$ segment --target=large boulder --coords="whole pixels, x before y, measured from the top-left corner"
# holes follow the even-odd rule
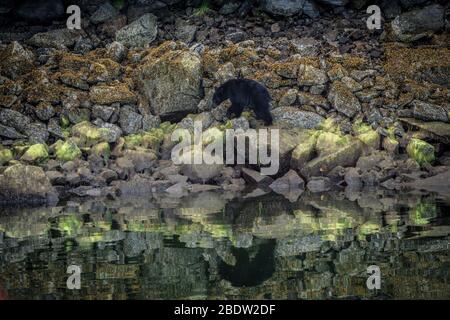
[[[139,85],[142,93],[148,99],[152,113],[161,116],[168,116],[180,112],[187,113],[195,111],[202,97],[201,83],[202,75],[202,64],[199,56],[187,50],[175,50],[170,51],[155,59],[147,59],[138,71]]]
[[[445,24],[444,19],[444,9],[442,6],[435,4],[416,10],[404,13],[394,19],[391,24],[394,35],[401,41],[407,42],[411,42],[431,35],[435,32],[443,28]]]
[[[447,111],[442,107],[438,105],[433,104],[417,100],[414,100],[411,104],[413,108],[413,112],[414,118],[427,121],[437,121],[448,122],[449,119]]]
[[[23,48],[18,42],[14,41],[5,48],[4,50],[0,51],[0,73],[12,79],[16,79],[17,77],[30,71],[33,67],[34,57],[33,53]]]
[[[363,148],[363,143],[358,140],[353,140],[348,143],[337,151],[314,159],[307,163],[300,171],[303,176],[308,179],[313,176],[320,176],[328,173],[333,169],[338,166],[346,167],[355,165],[362,152]]]
[[[298,128],[310,129],[315,128],[321,124],[325,119],[321,116],[312,112],[299,110],[294,107],[280,107],[273,110],[272,113],[275,123],[281,123],[286,124],[293,127]]]
[[[47,32],[38,33],[34,35],[27,41],[30,45],[41,48],[52,48],[64,50],[68,47],[73,47],[80,34],[77,30],[72,30],[65,28],[61,29],[51,30]]]
[[[54,202],[58,200],[58,197],[49,180],[42,169],[42,168],[34,166],[28,166],[20,164],[16,164],[7,168],[1,176],[0,174],[0,202],[9,203],[37,203]]]
[[[120,42],[129,47],[142,47],[149,44],[155,40],[157,35],[157,19],[155,15],[149,13],[145,14],[135,21],[116,32],[116,41]]]

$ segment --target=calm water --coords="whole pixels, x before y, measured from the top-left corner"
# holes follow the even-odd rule
[[[304,193],[296,203],[275,195],[229,201],[223,194],[204,193],[182,199],[173,198],[101,200],[76,199],[52,208],[0,208],[0,299],[249,299],[422,298],[450,298],[450,204],[432,195],[414,194],[390,194],[374,190],[359,193],[337,192],[316,195]],[[380,291],[366,288],[367,268],[370,264],[380,266],[382,283]],[[82,269],[80,290],[69,290],[66,286],[68,265],[79,265]]]

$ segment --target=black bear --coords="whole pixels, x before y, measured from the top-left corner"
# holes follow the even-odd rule
[[[227,116],[230,117],[234,113],[236,117],[240,117],[244,107],[248,106],[252,108],[257,118],[264,120],[266,125],[271,125],[273,120],[269,110],[271,98],[269,93],[265,87],[256,81],[249,79],[240,78],[227,81],[219,87],[216,90],[213,96],[213,102],[216,106],[229,98],[232,104],[227,111]]]

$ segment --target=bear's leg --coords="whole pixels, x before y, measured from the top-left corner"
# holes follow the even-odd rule
[[[228,118],[231,118],[231,115],[234,114],[235,114],[236,117],[240,117],[244,108],[244,106],[240,104],[232,103],[231,107],[228,108],[227,113]]]
[[[271,125],[273,121],[272,115],[271,114],[269,110],[269,106],[266,102],[266,104],[259,104],[258,107],[254,108],[255,113],[257,117],[258,118],[264,120],[265,124],[267,125]]]

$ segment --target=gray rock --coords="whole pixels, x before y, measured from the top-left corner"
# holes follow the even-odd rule
[[[6,126],[0,124],[0,137],[11,139],[22,139],[27,137],[17,132],[14,128]]]
[[[27,128],[31,122],[30,118],[24,115],[19,112],[9,109],[4,109],[0,110],[0,123],[6,126],[11,126],[17,130],[18,131],[24,133]]]
[[[49,180],[45,174],[42,168],[34,166],[28,166],[17,164],[7,168],[0,177],[0,202],[13,203],[42,203],[49,202],[54,203],[59,199]]]
[[[149,13],[140,17],[140,18],[116,32],[116,41],[120,42],[129,47],[143,47],[149,44],[155,40],[157,35],[157,19],[155,15]]]
[[[114,41],[106,46],[106,53],[108,57],[117,62],[120,62],[126,57],[127,51],[126,47],[121,43],[116,41]]]
[[[90,19],[93,24],[99,24],[105,22],[114,18],[118,15],[118,10],[112,5],[108,2],[104,2],[91,16]]]
[[[319,192],[329,191],[332,185],[330,179],[327,177],[313,177],[308,181],[307,185],[307,189],[312,192],[314,193]]]
[[[339,81],[335,81],[332,85],[330,91],[328,95],[328,99],[333,107],[338,111],[351,118],[358,112],[362,109],[359,101],[347,87],[343,83]]]
[[[108,121],[114,112],[115,110],[115,108],[110,106],[98,105],[94,105],[92,108],[92,116],[98,118],[102,119],[104,121]]]
[[[43,121],[47,121],[55,115],[55,110],[51,104],[46,102],[41,102],[34,110],[36,115],[38,119]]]
[[[307,111],[301,111],[296,108],[292,107],[280,107],[273,110],[272,113],[275,122],[282,122],[294,127],[299,128],[311,129],[317,127],[324,119],[323,117],[315,113]]]
[[[110,143],[117,142],[120,137],[121,137],[123,133],[121,129],[117,125],[106,122],[98,121],[94,121],[94,124],[99,127],[108,129],[108,132],[105,133],[105,140]]]
[[[272,183],[268,186],[277,193],[282,193],[287,192],[293,189],[304,189],[304,180],[293,170],[289,170],[285,175],[277,179]]]
[[[350,142],[339,150],[333,153],[316,158],[308,162],[300,171],[302,175],[307,178],[313,176],[318,176],[322,174],[326,174],[334,168],[338,166],[346,167],[355,165],[362,152],[363,147],[363,143],[359,140],[355,140]]]
[[[437,121],[448,122],[449,120],[447,111],[442,107],[438,105],[433,104],[417,100],[414,100],[411,104],[413,108],[413,112],[414,118],[427,121]]]
[[[132,107],[128,105],[124,106],[120,109],[119,122],[121,129],[123,130],[125,134],[130,134],[137,133],[142,127],[142,116],[134,111]]]
[[[434,32],[438,31],[444,27],[444,8],[438,4],[432,5],[419,9],[404,13],[399,16],[392,21],[391,24],[393,32],[400,41],[409,42],[415,41],[424,37],[431,36]]]
[[[175,26],[176,28],[175,34],[176,38],[184,42],[189,44],[190,43],[194,40],[196,32],[197,32],[197,26],[190,24],[189,25],[186,21],[179,19],[178,19]]]
[[[400,0],[401,5],[405,8],[408,8],[422,4],[428,1],[426,0]],[[391,1],[394,2],[396,1]]]
[[[348,168],[348,169],[345,174],[344,179],[348,187],[355,189],[362,187],[362,185],[361,176],[358,168]]]
[[[46,143],[49,137],[49,133],[45,124],[38,122],[34,122],[36,123],[32,123],[27,126],[24,132],[28,137],[29,142],[34,143]]]
[[[303,85],[310,86],[321,85],[325,84],[328,80],[328,76],[327,76],[326,72],[318,68],[316,68],[310,65],[303,65],[303,64],[299,66],[298,75],[298,83],[301,87]]]
[[[235,12],[239,7],[240,7],[241,3],[240,1],[228,1],[220,8],[219,13],[223,15],[228,15]]]
[[[304,1],[303,10],[303,14],[313,19],[318,17],[320,16],[320,12],[317,5],[316,4],[313,0],[306,0]]]
[[[150,129],[157,127],[161,124],[161,120],[159,116],[149,115],[143,115],[142,122],[142,128],[144,131],[148,131]]]
[[[49,133],[57,138],[59,138],[64,139],[65,137],[63,130],[59,124],[59,120],[55,118],[51,118],[48,123],[48,127],[47,128]]]
[[[167,53],[160,58],[147,61],[140,69],[139,79],[138,83],[140,91],[149,99],[152,114],[161,116],[170,115],[180,112],[189,112],[196,111],[198,105],[202,97],[201,83],[202,77],[202,64],[199,56],[189,51],[175,50]]]
[[[226,40],[228,40],[234,43],[238,43],[244,41],[246,38],[246,33],[241,31],[236,31],[238,32],[228,33],[226,36]]]
[[[302,9],[306,0],[263,0],[261,4],[263,9],[267,12],[271,14],[282,16],[291,16],[302,13]]]
[[[63,29],[57,29],[42,33],[38,33],[32,36],[27,42],[31,45],[36,47],[45,48],[52,48],[64,50],[68,47],[74,46],[79,36],[79,32],[75,30],[70,30],[65,28]]]

